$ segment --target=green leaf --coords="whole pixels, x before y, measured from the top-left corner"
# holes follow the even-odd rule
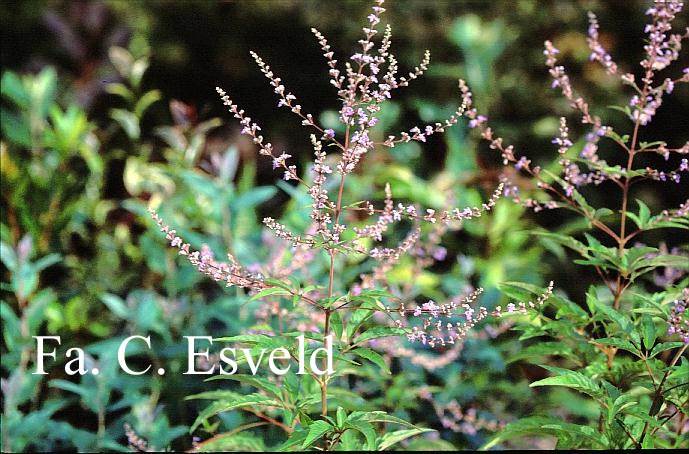
[[[562,342],[557,341],[555,342],[539,342],[522,349],[519,353],[510,356],[508,360],[508,364],[524,359],[540,358],[544,356],[561,356],[576,361],[580,360],[574,352],[571,347]]]
[[[242,396],[242,395],[236,392],[227,390],[213,390],[211,391],[207,391],[196,394],[190,395],[185,397],[185,400],[205,399],[212,400],[228,400],[228,401],[236,399]]]
[[[344,425],[347,418],[347,415],[345,410],[340,406],[339,405],[336,411],[336,415],[337,427],[341,429]]]
[[[307,431],[303,430],[295,430],[290,436],[287,441],[286,441],[281,445],[276,448],[275,447],[275,451],[280,452],[284,452],[293,447],[301,444],[306,439],[307,435]]]
[[[639,223],[638,228],[643,229],[647,225],[649,220],[650,220],[651,216],[650,210],[647,205],[637,198],[636,201],[639,207],[639,218],[638,216]]]
[[[261,299],[267,296],[275,295],[282,296],[290,295],[291,293],[283,288],[277,287],[270,287],[260,291],[251,297],[248,301],[253,301]]]
[[[374,327],[368,330],[367,330],[358,336],[355,341],[355,345],[361,344],[367,341],[383,337],[400,336],[406,334],[406,332],[404,329],[395,327]]]
[[[16,73],[9,71],[3,73],[0,85],[0,93],[14,102],[19,108],[29,108],[31,101],[31,97],[27,92],[22,81]]]
[[[253,393],[253,394],[238,397],[230,401],[225,401],[223,400],[214,402],[203,410],[192,425],[189,431],[191,433],[204,421],[217,414],[246,407],[279,407],[283,404],[277,401],[265,396]]]
[[[151,90],[144,94],[137,102],[134,108],[134,113],[140,120],[146,111],[152,104],[163,98],[159,90]]]
[[[600,386],[594,382],[588,377],[578,372],[551,366],[542,365],[541,367],[559,375],[550,377],[531,383],[530,387],[547,386],[562,386],[577,390],[594,398],[599,399],[603,397],[604,393]]]
[[[111,118],[118,122],[123,129],[131,140],[135,140],[139,139],[141,131],[140,130],[139,121],[135,114],[126,110],[122,109],[111,109],[110,114]]]
[[[250,433],[231,433],[219,434],[205,441],[196,444],[193,451],[196,452],[264,452],[267,450],[263,439],[256,436]]]
[[[595,213],[593,215],[595,219],[601,219],[605,218],[614,214],[615,213],[611,210],[607,208],[598,208],[600,209],[596,209]]]
[[[324,420],[317,420],[312,423],[309,427],[308,433],[302,444],[301,448],[305,449],[310,446],[333,428],[333,426],[328,422]]]
[[[627,116],[631,116],[631,110],[629,106],[625,106],[609,105],[608,108],[610,109],[619,111],[623,113]],[[609,133],[615,137],[620,137],[612,131]]]
[[[573,250],[577,252],[584,257],[589,257],[589,248],[585,245],[579,241],[575,239],[570,235],[566,234],[562,234],[544,231],[536,231],[532,234],[542,237],[547,238],[554,241],[559,244]]]
[[[286,290],[292,290],[287,283],[275,278],[267,278],[262,281],[266,284],[270,285],[272,287],[277,287],[282,288]]]
[[[267,392],[271,394],[281,401],[282,399],[282,394],[280,388],[275,384],[262,377],[243,374],[233,374],[231,375],[216,375],[209,378],[205,381],[224,380],[222,379],[232,380],[249,385]]]
[[[232,203],[232,209],[239,210],[255,207],[264,202],[274,197],[277,191],[277,189],[273,186],[263,186],[259,187],[256,187],[238,196]]]
[[[641,356],[641,351],[630,342],[626,340],[618,338],[602,338],[600,339],[595,339],[594,342],[598,344],[611,346],[628,351],[634,354],[639,357]]]
[[[120,318],[125,320],[129,317],[130,311],[125,303],[119,296],[108,293],[104,293],[100,298],[102,302],[106,305],[111,312]]]
[[[360,309],[356,309],[350,317],[346,327],[347,339],[352,341],[354,335],[361,325],[373,316],[374,311],[370,307],[366,307],[362,306]]]
[[[661,353],[665,351],[684,346],[683,342],[667,342],[665,343],[661,343],[654,346],[650,353],[648,357],[652,358]]]
[[[545,424],[542,429],[550,429],[559,432],[566,432],[576,436],[579,436],[593,442],[597,447],[604,448],[608,448],[608,442],[607,438],[593,427],[580,425],[569,423],[556,423],[554,424]]]
[[[529,301],[535,295],[542,295],[547,289],[530,284],[519,282],[506,282],[498,284],[498,289],[507,296],[523,302]]]
[[[16,255],[14,249],[8,244],[4,242],[0,242],[0,259],[10,271],[14,272],[16,270],[18,263]]]
[[[12,283],[18,298],[22,300],[28,299],[38,286],[38,274],[30,264],[25,263],[19,267],[18,270],[12,276]]]
[[[349,420],[345,422],[345,427],[355,430],[363,434],[366,440],[366,445],[365,450],[372,451],[376,450],[376,434],[375,430],[373,426],[370,422],[361,420]]]
[[[657,338],[657,329],[652,317],[647,315],[642,316],[643,338],[643,342],[646,352],[653,348]]]
[[[119,96],[130,102],[134,99],[134,93],[128,88],[124,84],[118,83],[110,83],[105,86],[105,91],[111,94]]]
[[[543,426],[550,424],[557,420],[551,417],[538,416],[534,416],[521,419],[514,422],[510,423],[501,430],[488,442],[481,447],[480,450],[488,450],[505,441],[528,435],[534,435],[541,436],[550,431],[544,431]]]
[[[335,339],[342,339],[343,327],[342,319],[338,311],[331,312],[331,320],[330,318],[331,327],[335,335]]]
[[[381,451],[385,450],[401,441],[406,439],[410,437],[429,432],[435,432],[431,429],[427,429],[417,428],[415,429],[408,429],[391,432],[384,434],[379,445],[378,450]]]
[[[110,47],[108,52],[109,58],[111,62],[120,75],[125,78],[129,78],[133,66],[134,60],[131,54],[127,49],[117,46]]]
[[[593,303],[598,311],[602,312],[606,315],[620,327],[624,333],[630,336],[635,345],[640,345],[640,337],[629,318],[624,315],[613,308],[595,299]]]
[[[371,349],[367,348],[357,348],[350,351],[352,353],[359,356],[372,362],[380,368],[383,372],[387,374],[392,374],[386,363],[383,357],[377,352]]]
[[[608,420],[612,421],[615,416],[620,413],[625,409],[634,405],[638,404],[637,400],[637,396],[630,394],[623,394],[618,397],[614,401],[612,406],[609,406],[609,413]]]
[[[418,427],[404,420],[389,414],[383,411],[372,411],[368,412],[356,411],[349,416],[350,420],[358,419],[362,419],[371,422],[393,423],[396,424],[411,428],[418,428]]]

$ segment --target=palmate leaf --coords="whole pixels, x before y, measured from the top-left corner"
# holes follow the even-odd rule
[[[549,386],[562,386],[577,390],[592,397],[597,400],[603,398],[605,394],[599,385],[589,378],[578,372],[552,366],[542,365],[542,367],[558,375],[540,380],[530,384],[530,387]]]
[[[229,400],[221,400],[214,402],[203,410],[196,419],[189,431],[191,433],[204,421],[211,417],[224,412],[247,407],[280,407],[282,404],[278,401],[265,396],[253,393],[245,396],[240,395],[233,399]]]

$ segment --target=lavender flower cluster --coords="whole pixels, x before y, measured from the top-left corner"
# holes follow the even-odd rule
[[[431,393],[428,389],[423,389],[419,392],[421,398],[428,401],[433,407],[435,413],[443,427],[458,433],[462,433],[468,435],[475,435],[481,430],[493,432],[500,430],[505,427],[505,423],[492,419],[488,419],[479,415],[475,408],[469,408],[464,410],[457,400],[453,399],[446,404],[442,404],[436,401]]]
[[[478,306],[475,310],[472,306],[484,290],[479,288],[463,298],[450,300],[448,303],[438,304],[432,300],[409,309],[403,303],[394,311],[403,318],[395,321],[396,325],[401,328],[406,327],[402,319],[421,319],[421,326],[413,325],[406,337],[412,342],[418,341],[431,347],[444,347],[462,341],[477,324],[488,317],[498,318],[514,314],[526,315],[528,311],[541,307],[552,294],[553,288],[553,282],[551,281],[545,291],[533,301],[513,303],[509,303],[504,307],[498,306],[490,312],[485,306]]]
[[[425,267],[445,258],[446,250],[437,244],[447,228],[460,228],[463,221],[478,217],[493,208],[504,191],[504,184],[500,182],[491,197],[482,206],[437,210],[394,201],[391,186],[386,183],[384,205],[378,209],[372,201],[345,204],[347,176],[356,172],[368,153],[379,147],[392,148],[397,144],[410,141],[425,142],[429,136],[441,133],[458,123],[460,117],[467,117],[470,127],[482,126],[486,119],[472,107],[472,94],[464,81],[459,81],[461,101],[455,112],[443,122],[414,127],[379,142],[373,141],[370,131],[377,123],[382,104],[390,99],[394,90],[407,86],[427,70],[431,54],[427,50],[419,65],[405,75],[400,77],[397,61],[391,51],[391,27],[386,25],[379,42],[378,37],[384,0],[376,0],[359,44],[361,48],[341,65],[324,36],[317,29],[312,29],[325,58],[331,83],[336,89],[341,105],[339,116],[345,133],[340,136],[332,129],[322,127],[312,114],[305,112],[294,94],[286,88],[283,81],[257,53],[250,53],[278,97],[278,107],[288,109],[299,118],[302,125],[312,131],[310,139],[314,155],[313,164],[307,172],[300,171],[291,160],[293,155],[283,150],[279,151],[264,137],[262,128],[220,88],[216,89],[223,102],[242,126],[241,133],[249,137],[258,148],[260,154],[271,159],[274,169],[279,169],[284,180],[304,186],[312,202],[310,212],[311,226],[299,235],[270,216],[262,221],[274,236],[286,244],[269,264],[244,267],[229,253],[227,262],[216,261],[207,246],[196,252],[151,209],[151,215],[170,243],[201,272],[229,286],[243,287],[254,293],[271,286],[269,280],[285,278],[295,271],[303,272],[308,264],[317,258],[316,250],[321,249],[330,261],[328,286],[316,286],[298,296],[312,307],[305,320],[285,312],[276,301],[267,297],[259,315],[265,319],[277,315],[282,323],[299,324],[298,328],[314,330],[324,321],[323,312],[317,301],[332,297],[335,290],[334,271],[338,254],[352,254],[371,259],[376,263],[371,274],[362,274],[359,282],[353,284],[351,294],[355,295],[365,289],[385,284],[385,275],[405,255],[413,256],[417,267]],[[483,307],[474,310],[471,306],[482,292],[481,288],[460,301],[439,306],[431,301],[411,310],[404,305],[387,309],[387,313],[422,319],[421,326],[410,328],[408,338],[431,346],[453,344],[464,338],[469,329],[488,316],[499,317],[506,313],[519,312],[542,305],[552,291],[552,282],[546,293],[534,303],[507,306],[490,311]],[[414,224],[406,237],[394,247],[384,245],[390,226],[404,220]],[[346,215],[363,213],[371,221],[362,226],[348,223]],[[423,240],[422,224],[432,225],[428,241]],[[446,320],[457,315],[464,320],[454,324]],[[292,254],[289,266],[282,261],[287,254]],[[325,311],[325,329],[331,309]],[[332,187],[338,188],[336,193],[329,192]],[[406,325],[398,319],[397,326]],[[285,265],[292,271],[285,272]]]
[[[683,2],[675,0],[654,3],[646,12],[652,22],[646,26],[647,43],[644,47],[645,56],[640,63],[642,70],[641,85],[637,84],[635,74],[628,72],[620,74],[620,68],[599,41],[599,25],[595,15],[590,12],[587,42],[591,52],[589,60],[600,62],[608,74],[617,76],[622,84],[630,86],[634,92],[629,101],[629,118],[635,126],[631,144],[624,140],[610,126],[602,124],[601,118],[592,113],[588,103],[576,93],[564,66],[559,64],[558,59],[560,52],[551,41],[545,41],[546,64],[553,79],[552,88],[558,88],[574,110],[580,115],[580,122],[590,128],[584,137],[583,144],[578,156],[570,157],[568,152],[575,144],[570,137],[566,118],[560,118],[559,135],[552,141],[558,148],[563,175],[552,183],[542,172],[540,166],[532,166],[532,161],[526,156],[516,157],[513,145],[503,145],[503,139],[495,136],[488,124],[487,117],[473,112],[468,115],[473,118],[469,125],[480,129],[482,137],[491,143],[490,147],[501,152],[504,163],[530,175],[537,183],[537,187],[550,194],[551,200],[542,201],[531,198],[520,198],[518,187],[503,177],[504,195],[536,211],[567,207],[579,210],[576,192],[583,186],[611,181],[625,191],[631,181],[647,179],[680,183],[683,175],[689,172],[688,159],[682,159],[678,168],[671,170],[660,170],[649,167],[643,168],[633,168],[634,158],[641,153],[656,153],[668,160],[671,154],[689,155],[689,142],[673,147],[663,141],[639,142],[639,128],[649,124],[662,104],[664,97],[672,93],[678,83],[689,83],[689,67],[684,68],[679,77],[657,80],[657,72],[666,69],[679,58],[682,42],[689,37],[689,27],[683,34],[671,33],[673,19],[683,10]],[[601,139],[610,139],[627,153],[626,167],[610,165],[598,155]],[[672,217],[686,216],[686,206],[689,200],[677,210],[671,212]],[[471,93],[463,87],[465,105],[470,106]]]
[[[668,322],[667,334],[672,335],[677,334],[685,344],[689,344],[689,310],[689,289],[685,289],[681,298],[674,301]]]

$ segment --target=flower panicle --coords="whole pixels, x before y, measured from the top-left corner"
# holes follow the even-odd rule
[[[581,123],[591,128],[584,135],[582,149],[575,158],[568,153],[573,144],[565,118],[560,119],[559,135],[552,140],[558,147],[559,163],[562,168],[562,175],[554,181],[540,177],[541,167],[532,166],[532,161],[525,156],[517,157],[512,146],[504,146],[502,138],[495,137],[485,118],[469,110],[466,116],[477,120],[469,125],[481,128],[482,137],[491,142],[490,147],[500,151],[505,165],[510,165],[517,171],[529,174],[536,182],[536,186],[553,199],[544,201],[521,197],[517,186],[504,175],[505,195],[517,202],[536,211],[563,207],[578,208],[578,191],[583,186],[611,181],[623,189],[634,179],[650,179],[658,181],[679,183],[689,166],[685,159],[681,160],[679,167],[673,170],[659,170],[649,167],[636,169],[631,167],[634,155],[641,152],[655,152],[668,160],[672,153],[683,155],[689,154],[689,143],[673,149],[660,140],[653,147],[635,143],[630,145],[609,126],[603,125],[600,118],[592,114],[588,103],[580,96],[576,94],[564,67],[558,61],[560,52],[549,39],[544,44],[545,63],[553,79],[552,88],[558,88],[574,110],[580,115]],[[676,83],[689,81],[689,68],[684,68],[682,76],[676,79],[667,78],[654,85],[655,72],[666,68],[678,58],[682,40],[689,38],[689,28],[684,35],[670,34],[672,20],[683,8],[683,2],[672,0],[665,2],[657,2],[646,12],[652,19],[645,31],[648,35],[645,58],[640,65],[647,71],[641,79],[642,86],[637,85],[636,78],[632,73],[619,73],[617,65],[600,43],[599,24],[595,14],[589,13],[588,45],[591,51],[590,59],[601,63],[609,74],[618,75],[623,84],[634,87],[635,93],[631,98],[628,109],[629,117],[635,124],[635,129],[649,123],[662,103],[664,96],[672,92]],[[610,165],[598,155],[601,139],[613,140],[630,155],[628,168]],[[677,213],[684,214],[686,210],[681,208]]]
[[[689,344],[689,290],[685,288],[680,298],[676,299],[673,304],[668,322],[667,334],[671,336],[677,334],[683,343]]]
[[[405,327],[403,319],[421,319],[421,325],[413,325],[406,336],[410,342],[420,342],[431,347],[445,347],[463,340],[479,322],[490,317],[499,318],[514,314],[526,315],[530,310],[534,310],[544,305],[553,293],[553,282],[551,281],[544,292],[533,301],[513,303],[509,303],[504,307],[498,306],[491,311],[483,306],[473,307],[472,303],[476,302],[484,290],[480,287],[457,301],[453,300],[444,304],[438,304],[432,300],[414,307],[406,307],[403,303],[396,309],[388,308],[387,312],[399,314],[400,318],[395,321],[396,325],[401,328]]]
[[[191,249],[190,244],[185,242],[179,235],[178,237],[176,230],[170,228],[162,219],[155,210],[149,208],[149,214],[159,227],[160,231],[164,233],[171,246],[178,249],[178,254],[185,257],[200,272],[212,278],[216,281],[220,281],[225,282],[227,287],[234,286],[255,290],[259,290],[265,287],[262,277],[245,271],[238,263],[232,254],[227,254],[228,262],[222,262],[216,261],[212,252],[209,247],[205,245],[198,251]]]
[[[156,452],[157,450],[149,446],[147,441],[137,434],[129,423],[124,423],[124,429],[125,433],[129,447],[136,452]]]
[[[612,75],[617,73],[617,65],[609,54],[600,43],[599,38],[599,26],[597,18],[593,12],[588,12],[589,22],[587,43],[591,51],[590,58],[591,61],[598,61],[606,68],[606,72]]]

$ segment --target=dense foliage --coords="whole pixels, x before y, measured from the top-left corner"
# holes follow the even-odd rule
[[[636,448],[689,446],[688,378],[689,230],[687,69],[681,51],[687,19],[678,2],[650,5],[590,5],[588,34],[574,28],[588,17],[582,4],[522,2],[498,16],[499,6],[413,2],[368,5],[344,3],[341,22],[300,2],[278,4],[303,27],[318,26],[310,55],[303,29],[264,53],[254,73],[220,60],[252,48],[268,49],[286,26],[277,20],[260,40],[252,30],[273,19],[263,2],[242,5],[195,4],[195,20],[216,24],[223,13],[233,21],[221,46],[213,29],[196,37],[162,31],[159,23],[189,12],[180,4],[71,3],[69,8],[44,9],[43,22],[62,39],[62,57],[49,64],[25,61],[20,49],[3,48],[0,257],[2,261],[2,451],[194,449],[198,450],[438,450],[490,448]],[[306,356],[326,345],[334,349],[334,372],[276,375],[264,368],[254,376],[243,358],[235,375],[188,375],[187,336],[213,336],[216,345],[246,347],[251,354],[280,347],[298,357],[297,336],[306,335]],[[128,364],[166,374],[129,375],[117,365],[118,344],[133,334],[152,336],[153,349],[128,349]],[[38,335],[61,335],[56,361],[46,360],[47,375],[34,375]],[[617,34],[638,37],[636,53],[622,48],[606,30],[619,13],[635,17]],[[99,374],[67,375],[65,351],[73,346],[86,349],[86,368]],[[8,38],[34,28],[35,8],[17,9],[18,24],[2,31]],[[440,63],[430,65],[418,46],[437,37],[441,29]],[[219,347],[195,366],[217,370]],[[187,94],[175,84],[187,63]],[[137,16],[130,40],[121,22]],[[394,25],[394,45],[384,24],[388,14]],[[38,38],[36,47],[51,56],[50,46]],[[201,74],[195,58],[212,61]],[[263,88],[255,81],[261,73],[269,79]]]

